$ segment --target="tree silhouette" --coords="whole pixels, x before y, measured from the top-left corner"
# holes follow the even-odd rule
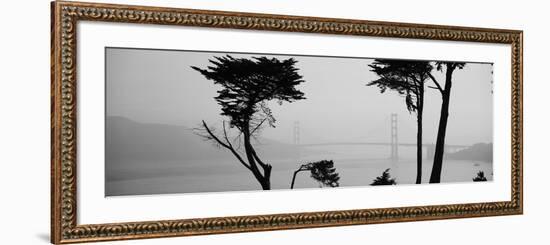
[[[480,182],[487,181],[486,177],[484,176],[484,172],[482,171],[480,171],[476,174],[478,175],[474,178],[473,179],[474,182]]]
[[[376,73],[380,77],[377,79],[368,83],[367,86],[371,86],[375,85],[380,88],[381,94],[389,89],[397,91],[399,95],[404,96],[407,109],[410,113],[415,113],[417,118],[417,167],[416,184],[420,184],[422,177],[422,127],[423,119],[424,97],[424,86],[429,77],[430,73],[433,68],[430,62],[422,61],[390,60],[392,59],[377,59],[369,66],[372,72]]]
[[[372,186],[383,185],[396,185],[397,183],[395,180],[395,178],[391,178],[389,171],[390,169],[388,168],[383,172],[381,176],[377,177],[373,181],[370,185]]]
[[[452,80],[453,72],[457,69],[463,69],[466,63],[454,62],[435,62],[436,70],[441,72],[445,69],[445,83],[443,88],[441,85],[431,73],[429,75],[431,79],[436,86],[434,89],[438,90],[441,94],[442,98],[442,102],[437,137],[434,158],[433,166],[430,178],[430,183],[440,183],[441,179],[442,166],[444,153],[445,140],[447,124],[449,113],[450,96],[452,87]]]
[[[237,137],[239,141],[231,140],[224,120],[223,123],[223,135],[218,135],[203,119],[199,135],[214,142],[219,146],[228,149],[244,167],[250,170],[265,191],[271,189],[270,179],[272,166],[260,159],[250,140],[258,133],[260,128],[266,123],[271,127],[275,127],[275,119],[269,107],[267,102],[274,100],[280,104],[305,99],[304,94],[295,87],[304,81],[295,66],[297,61],[291,58],[282,61],[276,58],[259,57],[245,58],[237,58],[227,55],[222,57],[216,57],[208,61],[212,64],[205,69],[192,66],[193,69],[199,72],[206,78],[223,87],[214,98],[221,107],[221,115],[229,118],[228,128],[236,128],[239,132]],[[242,137],[246,157],[242,157],[239,151]]]
[[[332,187],[338,187],[340,178],[334,167],[334,164],[332,160],[323,160],[314,162],[301,165],[299,169],[294,172],[292,180],[290,189],[293,189],[295,181],[296,176],[299,172],[304,171],[310,171],[312,178],[321,184],[325,186]]]

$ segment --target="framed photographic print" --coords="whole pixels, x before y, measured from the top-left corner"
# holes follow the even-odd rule
[[[523,212],[522,177],[522,31],[510,30],[216,11],[57,1],[51,3],[52,19],[52,75],[51,243],[68,243],[367,224],[519,214]]]

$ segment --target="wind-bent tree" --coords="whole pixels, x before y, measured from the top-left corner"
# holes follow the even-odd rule
[[[391,174],[390,176],[389,171],[391,169],[388,168],[383,172],[381,176],[377,177],[373,181],[370,185],[372,186],[383,185],[396,185],[397,183],[395,180],[395,178],[391,178]]]
[[[215,58],[208,61],[212,64],[205,69],[192,66],[193,69],[199,72],[206,78],[223,87],[214,98],[221,107],[221,115],[229,118],[229,128],[236,128],[239,132],[239,146],[235,145],[235,141],[229,139],[225,121],[223,123],[223,135],[217,135],[203,119],[201,128],[204,132],[201,136],[213,141],[219,146],[227,149],[237,158],[238,162],[251,172],[264,190],[271,189],[270,179],[272,166],[261,159],[252,145],[251,140],[266,121],[271,127],[275,127],[275,119],[269,107],[267,102],[275,100],[280,104],[305,99],[304,94],[295,87],[304,81],[295,66],[297,61],[293,59],[280,60],[276,58],[259,57],[245,58],[236,58],[229,55]],[[246,157],[242,157],[239,151],[241,136],[244,147],[244,153]]]
[[[320,161],[314,162],[301,165],[299,169],[294,172],[292,180],[290,189],[293,189],[296,177],[299,172],[306,171],[310,171],[312,178],[321,184],[325,186],[334,187],[338,187],[340,178],[338,173],[337,173],[332,160],[322,160]]]
[[[444,153],[445,140],[447,124],[449,113],[450,97],[452,86],[452,82],[453,72],[457,69],[463,69],[466,63],[454,62],[435,62],[436,70],[442,72],[445,68],[445,81],[444,88],[430,72],[429,74],[430,78],[436,86],[434,89],[438,90],[441,94],[442,98],[442,102],[437,137],[434,158],[433,166],[430,178],[430,183],[440,183],[441,179],[442,166]]]
[[[407,109],[410,113],[415,113],[417,118],[417,167],[416,184],[420,184],[422,179],[422,131],[425,83],[429,79],[430,73],[433,68],[430,62],[420,61],[390,60],[391,59],[376,59],[370,66],[371,71],[378,75],[378,79],[370,82],[366,86],[371,86],[375,85],[380,88],[382,94],[388,89],[397,91],[399,95],[404,96]]]

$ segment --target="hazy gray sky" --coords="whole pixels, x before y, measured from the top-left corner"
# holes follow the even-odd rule
[[[387,91],[382,95],[376,86],[364,86],[378,77],[368,69],[373,59],[305,56],[278,56],[258,54],[230,54],[235,57],[263,56],[285,58],[293,57],[298,61],[297,66],[305,82],[298,86],[308,99],[280,105],[271,102],[271,108],[276,119],[276,128],[265,128],[262,133],[263,137],[287,143],[292,143],[294,121],[300,121],[300,139],[301,143],[347,141],[380,141],[389,142],[390,132],[390,113],[399,113],[399,142],[415,143],[416,125],[416,118],[406,110],[403,98],[393,91]],[[220,87],[207,80],[189,66],[206,67],[209,59],[226,53],[133,49],[106,48],[107,69],[106,74],[107,116],[122,116],[139,122],[150,123],[158,123],[196,127],[203,119],[213,125],[220,125],[221,120],[226,119],[220,115],[220,107],[213,98]],[[447,144],[472,144],[480,142],[492,142],[492,64],[468,63],[464,69],[455,71],[451,98],[450,113],[446,139]],[[425,99],[424,124],[424,143],[435,143],[441,102],[440,93],[428,88]],[[438,73],[436,77],[443,81],[443,74]]]

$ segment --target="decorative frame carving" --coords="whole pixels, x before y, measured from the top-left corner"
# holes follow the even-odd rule
[[[386,22],[246,13],[120,5],[56,1],[51,4],[52,29],[51,50],[51,242],[56,244],[82,242],[164,237],[256,231],[382,223],[519,214],[523,213],[523,160],[522,156],[523,134],[522,72],[523,68],[523,31]],[[511,201],[424,206],[280,214],[210,218],[84,225],[77,224],[77,157],[77,98],[76,91],[77,21],[96,21],[208,27],[293,32],[321,33],[398,38],[406,38],[511,44],[511,99],[511,153]]]

